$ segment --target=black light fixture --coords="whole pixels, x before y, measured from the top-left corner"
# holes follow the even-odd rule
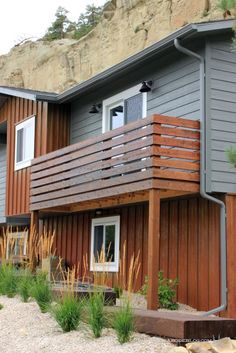
[[[153,82],[151,81],[144,81],[143,80],[142,85],[139,91],[139,92],[143,93],[151,91],[151,87]]]
[[[89,111],[90,114],[94,114],[98,113],[101,107],[102,107],[101,103],[97,104],[93,104],[90,110]]]

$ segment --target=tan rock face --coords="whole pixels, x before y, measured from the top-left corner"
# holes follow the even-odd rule
[[[67,39],[46,43],[40,41],[27,43],[13,48],[8,55],[0,56],[0,85],[5,85],[60,92],[94,75],[132,55],[177,29],[189,23],[217,19],[222,19],[222,14],[216,7],[217,0],[112,0],[106,5],[103,18],[96,28],[85,37],[78,41]]]

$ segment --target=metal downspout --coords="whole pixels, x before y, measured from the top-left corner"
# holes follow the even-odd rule
[[[175,47],[178,51],[196,59],[200,62],[200,114],[201,118],[200,157],[200,195],[204,198],[217,204],[220,206],[220,264],[221,272],[220,276],[221,280],[221,305],[203,314],[205,316],[217,313],[226,309],[227,305],[227,287],[226,280],[227,276],[226,253],[226,208],[224,202],[206,193],[206,123],[205,102],[206,98],[205,91],[205,61],[203,57],[192,51],[186,48],[181,45],[179,39],[175,39],[174,42]]]

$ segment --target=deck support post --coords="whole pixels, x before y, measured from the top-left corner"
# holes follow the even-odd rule
[[[30,230],[30,234],[34,233],[32,232],[35,231],[38,235],[39,227],[39,218],[38,211],[32,211],[31,214]]]
[[[235,252],[236,246],[236,195],[230,195],[226,194],[226,215],[227,215],[226,219],[227,241],[227,279],[228,299],[228,303],[226,313],[224,313],[227,317],[236,318],[236,260]]]
[[[147,302],[147,308],[151,310],[156,310],[158,307],[158,297],[157,293],[158,289],[158,278],[159,260],[160,238],[160,190],[153,189],[149,191],[149,211],[148,234],[148,279]]]

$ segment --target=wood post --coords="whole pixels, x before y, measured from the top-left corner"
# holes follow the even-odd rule
[[[34,234],[33,233],[34,230],[38,235],[39,227],[39,220],[38,211],[32,211],[31,214],[30,230],[30,234]]]
[[[236,249],[236,195],[226,195],[226,211],[227,219],[226,217],[227,240],[227,277],[228,299],[228,303],[227,307],[226,316],[232,318],[236,318],[236,257],[235,253]]]
[[[160,191],[155,189],[151,189],[149,193],[149,212],[148,235],[148,280],[147,303],[147,308],[152,310],[156,310],[158,306],[158,297],[157,293],[158,289],[158,278],[159,260],[160,238]]]

